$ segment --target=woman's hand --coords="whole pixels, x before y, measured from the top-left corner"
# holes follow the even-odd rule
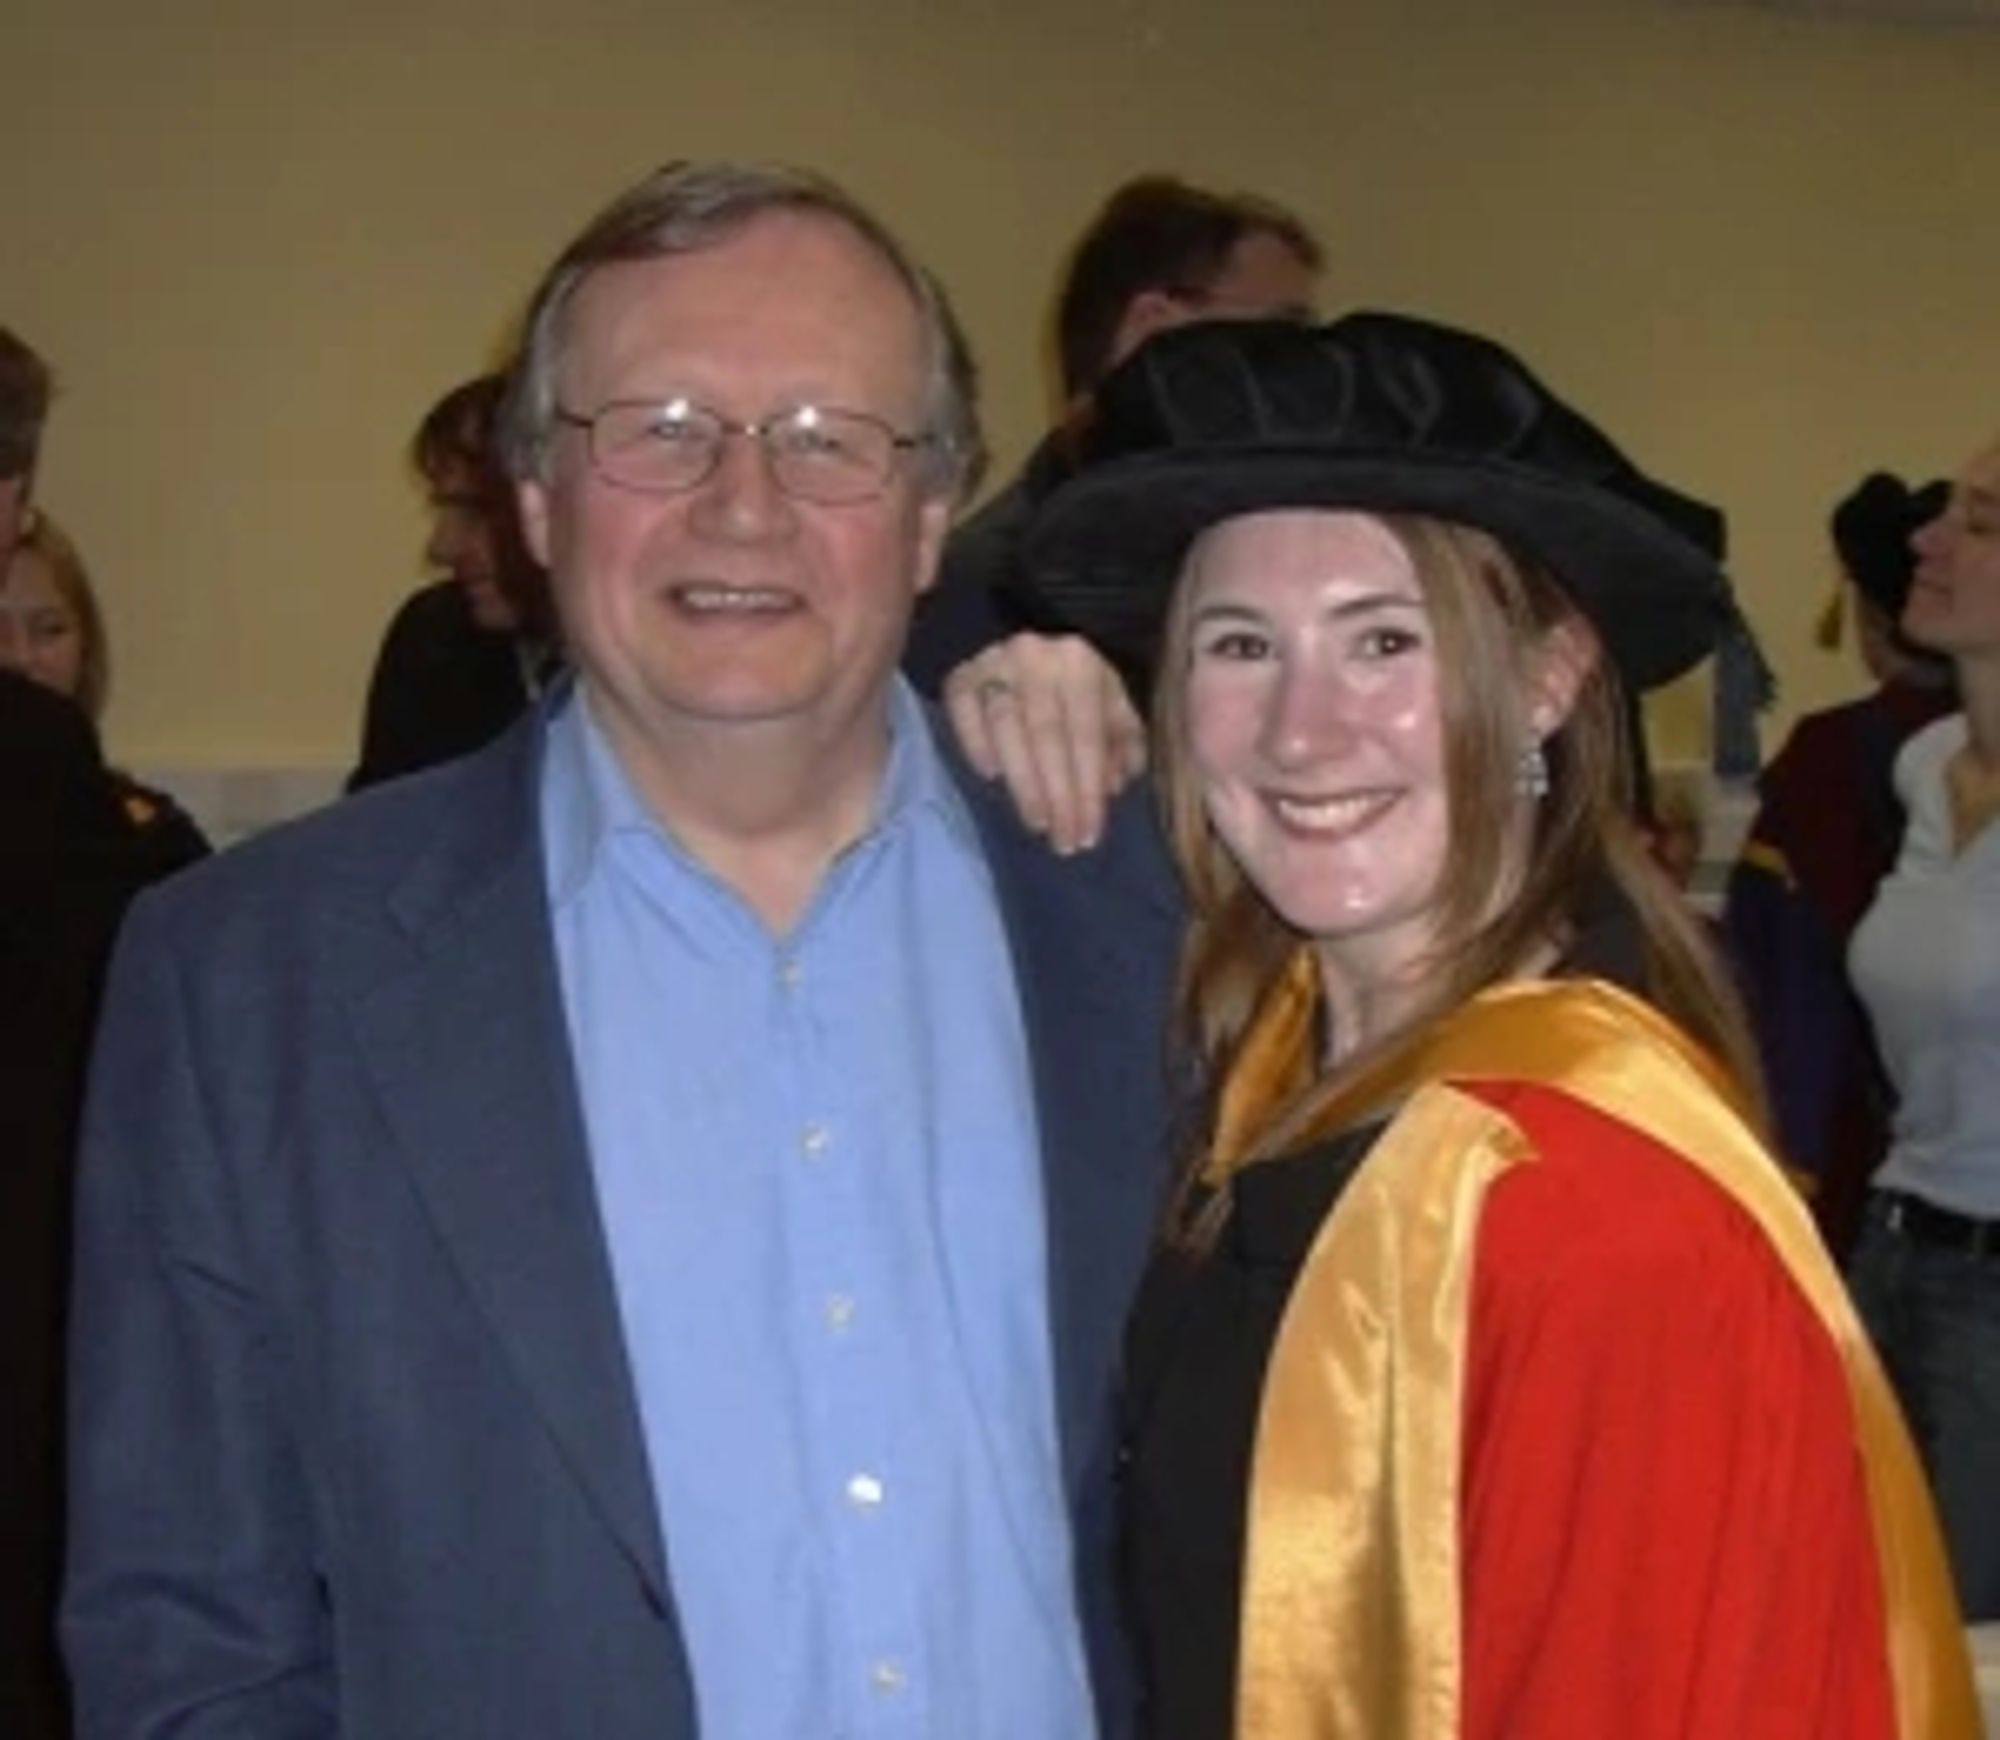
[[[1023,633],[988,647],[952,671],[944,686],[944,703],[960,746],[979,773],[1003,780],[1023,821],[1065,854],[1096,845],[1110,799],[1146,768],[1145,728],[1114,670],[1084,639]]]

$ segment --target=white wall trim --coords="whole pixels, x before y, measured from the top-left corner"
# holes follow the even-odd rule
[[[340,797],[347,767],[273,764],[203,765],[144,763],[130,766],[132,777],[166,792],[190,812],[217,849],[325,805]]]

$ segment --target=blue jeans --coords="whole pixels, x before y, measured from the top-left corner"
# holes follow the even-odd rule
[[[1920,1242],[1891,1227],[1888,1206],[1880,1195],[1872,1197],[1847,1271],[1850,1290],[1898,1394],[1930,1479],[1953,1564],[1961,1604],[1968,1622],[2000,1620],[2000,1251],[1983,1254]]]

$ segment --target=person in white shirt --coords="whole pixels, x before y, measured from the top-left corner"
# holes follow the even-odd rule
[[[1897,785],[1909,818],[1900,856],[1852,939],[1849,964],[1898,1098],[1889,1153],[1876,1174],[1865,1225],[1850,1267],[1850,1285],[1906,1409],[1934,1486],[1967,1620],[2000,1620],[2000,439],[1971,460],[1955,482],[1945,512],[1912,537],[1918,562],[1900,627],[1912,642],[1952,660],[1964,705],[1911,738],[1897,762]]]

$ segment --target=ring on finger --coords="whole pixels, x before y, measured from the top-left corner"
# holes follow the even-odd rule
[[[1000,697],[1012,698],[1015,694],[1014,684],[1007,677],[991,676],[980,680],[975,689],[975,695],[983,706]]]

